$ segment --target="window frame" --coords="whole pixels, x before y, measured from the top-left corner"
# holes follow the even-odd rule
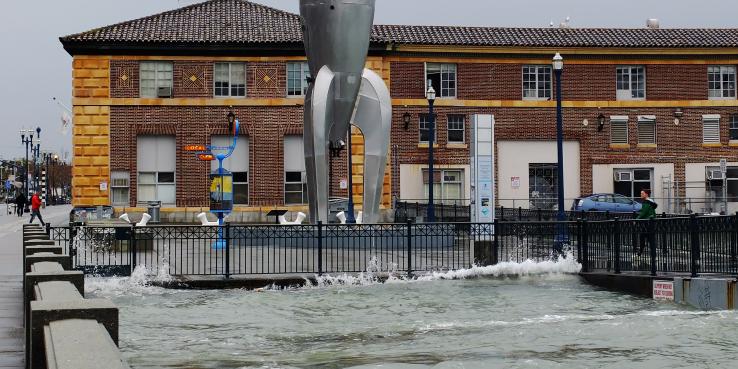
[[[625,100],[625,101],[632,100],[638,101],[641,100],[646,100],[647,96],[647,76],[646,67],[643,65],[618,65],[616,68],[616,99],[620,101]],[[641,91],[638,89],[634,89],[634,80],[634,70],[642,70],[642,96],[634,96],[634,91]],[[626,89],[620,88],[621,81],[619,78],[627,68],[627,77],[628,88]],[[625,97],[625,92],[629,92]]]
[[[466,115],[460,114],[447,114],[447,144],[462,144],[466,143]],[[451,140],[451,132],[454,131],[456,132],[461,131],[461,141]],[[458,124],[462,124],[460,128],[456,127],[452,129],[452,124]],[[455,119],[460,118],[460,122],[456,121],[452,122],[452,118]]]
[[[111,171],[110,190],[110,201],[113,206],[130,206],[130,171]],[[116,192],[121,190],[125,190],[125,196],[120,197],[126,201],[116,201]],[[128,183],[124,185],[116,183],[116,180],[124,180]]]
[[[657,145],[657,124],[655,116],[639,116],[637,123],[637,137],[639,145]],[[648,124],[654,125],[653,126],[652,142],[646,142],[642,141],[642,127]]]
[[[736,84],[736,80],[738,77],[738,72],[735,65],[710,65],[708,68],[708,100],[735,100],[738,94],[737,91],[738,87]],[[725,84],[732,82],[733,87],[732,90],[732,96],[725,96],[725,91],[731,91],[725,88]],[[732,74],[732,81],[726,81],[725,77]],[[724,69],[732,69],[732,73],[725,73]],[[718,80],[716,81],[710,79],[714,76],[718,76]],[[713,92],[718,92],[720,96],[712,96]],[[711,88],[713,84],[717,84],[718,88]],[[712,71],[717,67],[717,72]]]
[[[418,139],[419,144],[429,144],[428,140],[422,141],[422,135],[423,131],[430,131],[430,125],[429,114],[425,113],[419,115],[419,134]],[[438,116],[434,112],[434,122],[435,126],[434,133],[434,141],[433,139],[434,145],[438,143],[438,132],[437,125],[438,127],[437,120]],[[428,127],[424,129],[422,128],[424,124]]]
[[[647,167],[634,167],[630,168],[613,168],[613,193],[634,200],[638,199],[640,196],[640,190],[648,189],[653,191],[655,184],[655,169]],[[626,183],[626,182],[630,183],[630,190],[632,197],[623,194],[616,191],[616,183]],[[622,172],[630,172],[630,181],[617,181],[617,174]],[[636,171],[648,171],[649,175],[649,180],[636,179]],[[641,188],[636,186],[636,183],[648,183],[647,188]],[[637,194],[636,189],[640,188]]]
[[[521,71],[521,78],[522,98],[523,100],[542,101],[547,101],[553,99],[553,68],[549,65],[538,65],[533,64],[529,65],[523,65]],[[543,74],[548,76],[548,80],[541,81],[540,78],[542,69],[547,71]],[[526,81],[526,76],[535,76],[535,81]],[[526,96],[526,91],[535,91],[535,96]],[[525,84],[532,84],[536,87],[532,90],[527,88]],[[544,82],[544,90],[540,89],[540,84]],[[534,68],[535,72],[530,74],[530,68]],[[542,91],[545,93],[541,96]]]
[[[721,132],[720,125],[721,115],[702,115],[702,122],[703,125],[702,129],[703,137],[702,144],[722,144],[721,136]],[[708,136],[708,127],[708,123],[713,126],[709,127],[712,132],[709,132],[713,135]],[[709,136],[710,138],[708,141]]]
[[[425,96],[431,79],[429,76],[429,70],[434,66],[438,66],[438,74],[440,74],[439,81],[439,86],[433,86],[436,91],[436,97],[440,99],[455,99],[458,95],[458,65],[455,63],[448,63],[426,62],[424,64],[425,68],[424,75],[425,79],[424,82],[425,89],[422,94]],[[444,74],[450,74],[452,68],[453,80],[449,79],[444,79]],[[443,88],[444,82],[449,82],[449,87]],[[450,87],[451,82],[453,82],[453,87]],[[448,93],[453,89],[453,94]],[[443,68],[449,68],[446,70]]]
[[[287,62],[285,67],[286,69],[286,96],[289,98],[298,98],[305,97],[309,86],[309,84],[307,80],[311,75],[308,62],[303,61],[301,62]],[[291,81],[295,82],[295,78],[290,78],[290,73],[296,73],[299,71],[290,71],[290,66],[300,65],[300,79],[301,83],[300,94],[290,94],[296,90],[294,88],[290,90],[290,85]]]
[[[449,205],[460,204],[465,200],[465,189],[464,185],[465,181],[465,168],[436,168],[434,171],[434,177],[438,175],[440,180],[437,184],[434,179],[434,200],[436,203]],[[429,196],[429,170],[427,167],[422,169],[421,175],[423,184],[424,198],[427,200]],[[447,188],[449,186],[458,186],[459,192],[459,198],[455,199],[446,198]],[[458,173],[458,180],[454,181],[445,179],[449,176],[445,173],[449,173],[454,172]],[[439,187],[435,187],[435,185],[439,185]]]
[[[284,194],[284,205],[304,205],[308,203],[307,190],[306,171],[299,172],[295,171],[285,171],[283,179],[284,187],[283,186]],[[288,185],[301,185],[302,190],[301,195],[302,202],[298,203],[290,202],[288,200],[288,194],[295,194],[299,191],[288,191],[287,188]],[[288,173],[300,173],[301,177],[301,182],[288,181]]]
[[[152,201],[161,201],[161,206],[175,206],[177,201],[176,196],[176,172],[160,171],[153,172],[149,171],[139,171],[137,174],[137,203],[140,204]],[[174,202],[166,202],[161,200],[160,187],[166,187],[171,186],[174,190]],[[155,195],[153,200],[145,200],[141,199],[141,192],[140,190],[141,186],[153,186]],[[144,175],[154,174],[154,179],[153,183],[144,183],[139,179]],[[160,176],[163,174],[168,174],[171,173],[173,178],[172,182],[168,182],[160,181]]]
[[[731,142],[738,142],[738,114],[731,114],[730,116],[729,129],[729,138]],[[734,136],[734,132],[735,134],[735,139]]]
[[[610,145],[628,145],[630,137],[629,136],[629,121],[628,117],[612,116],[614,117],[610,117]],[[613,133],[615,130],[616,124],[624,124],[625,132],[625,138],[623,142],[615,142]]]
[[[173,81],[173,62],[169,61],[141,61],[139,64],[139,96],[142,98],[158,98],[158,89],[161,87],[166,87],[170,88],[171,96],[174,96]],[[144,87],[144,72],[154,72],[153,85],[153,95],[144,94],[144,89],[149,87]],[[169,73],[168,84],[160,86],[160,81],[167,81],[166,79],[160,78],[160,74],[164,74]],[[144,70],[146,66],[153,66],[153,71]],[[168,66],[170,70],[160,70],[161,66]]]
[[[245,62],[218,62],[213,64],[213,94],[214,98],[245,98],[247,95],[247,70]],[[217,80],[217,70],[218,66],[222,66],[227,64],[228,68],[228,85],[226,88],[228,95],[218,95],[218,88],[223,89],[223,87],[217,87],[217,83],[222,82]],[[233,74],[234,70],[233,65],[243,67],[243,95],[233,95],[234,84],[233,82],[234,78]]]

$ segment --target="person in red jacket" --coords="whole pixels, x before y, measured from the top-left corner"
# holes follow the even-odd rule
[[[31,203],[31,218],[29,223],[33,223],[35,217],[38,217],[39,221],[40,221],[42,226],[46,226],[41,215],[40,210],[41,205],[40,194],[41,193],[37,192],[32,196]]]

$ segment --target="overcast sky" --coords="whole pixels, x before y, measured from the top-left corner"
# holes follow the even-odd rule
[[[198,2],[187,0],[24,0],[4,0],[0,20],[0,44],[3,48],[0,63],[4,86],[0,91],[0,123],[4,129],[0,137],[0,158],[23,156],[24,148],[20,142],[19,129],[42,127],[42,149],[63,153],[71,151],[71,130],[64,136],[61,131],[60,110],[51,98],[56,96],[67,105],[71,105],[71,59],[57,39],[61,36],[145,16]],[[738,0],[623,0],[613,1],[589,0],[378,0],[375,22],[379,24],[413,24],[545,27],[551,22],[558,23],[570,16],[572,27],[644,27],[647,18],[659,18],[663,27],[738,27]],[[255,0],[257,2],[297,13],[299,0]]]

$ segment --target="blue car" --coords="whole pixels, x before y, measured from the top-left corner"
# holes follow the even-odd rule
[[[625,196],[617,194],[605,193],[607,194],[593,194],[589,196],[575,199],[571,210],[578,211],[596,211],[618,213],[625,213],[640,212],[642,205],[638,202],[633,200]]]

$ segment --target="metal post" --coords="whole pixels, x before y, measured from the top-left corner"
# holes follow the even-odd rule
[[[318,221],[317,223],[317,227],[318,249],[318,276],[322,275],[323,267],[322,256],[323,252],[322,248],[323,244],[322,229],[322,221]]]
[[[656,242],[657,237],[655,235],[655,219],[652,218],[648,220],[647,228],[648,226],[648,232],[647,237],[649,241],[650,252],[651,272],[651,276],[657,276],[657,267],[656,258],[657,256],[656,249],[657,251]]]
[[[131,262],[131,274],[132,274],[136,267],[137,263],[137,252],[136,247],[137,249],[136,234],[136,228],[135,224],[134,224],[131,229],[131,234],[129,244],[130,242]]]
[[[45,225],[45,231],[48,237],[49,236],[51,239],[51,224],[48,222],[46,222]]]
[[[230,280],[230,249],[231,231],[230,222],[225,223],[225,278]]]
[[[699,221],[695,214],[690,215],[690,223],[689,230],[690,234],[691,258],[691,266],[690,271],[692,277],[698,277],[699,267],[700,248],[699,241]]]
[[[561,83],[562,69],[555,69],[556,81],[556,98],[557,106],[556,110],[557,120],[557,158],[558,202],[558,221],[565,221],[564,206],[564,172],[563,168],[564,164],[563,147],[563,125],[562,102],[562,98],[561,96],[562,92]]]
[[[588,226],[588,222],[585,218],[582,223],[582,241],[581,239],[582,247],[582,272],[589,272],[589,254],[588,256],[589,247]]]
[[[581,265],[582,261],[582,247],[581,243],[583,234],[582,233],[583,229],[582,228],[582,220],[583,219],[579,218],[576,220],[577,226],[577,260]]]
[[[427,222],[435,222],[434,203],[434,153],[433,144],[434,146],[435,125],[434,110],[434,100],[429,99],[429,132],[428,143],[429,149],[428,156],[429,196],[427,214]]]
[[[493,236],[492,249],[490,253],[491,261],[491,265],[496,265],[499,261],[499,256],[498,256],[500,248],[499,245],[499,240],[498,235],[501,229],[501,225],[496,217],[493,221]]]
[[[733,218],[733,227],[731,243],[730,250],[730,267],[735,275],[738,273],[738,215],[738,211]]]
[[[407,259],[407,273],[408,277],[412,277],[412,223],[408,218],[406,225],[406,237]]]
[[[617,216],[614,220],[613,242],[614,244],[614,270],[616,274],[621,274],[620,263],[620,258],[621,228],[620,221]]]

